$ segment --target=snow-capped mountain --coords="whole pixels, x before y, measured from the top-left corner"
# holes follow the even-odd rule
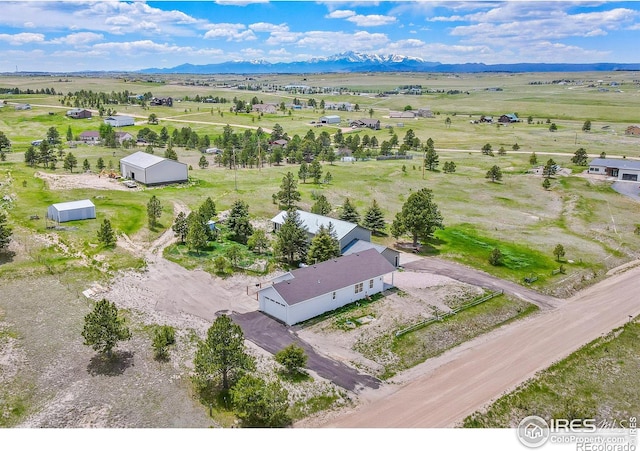
[[[312,58],[306,61],[271,63],[265,60],[237,61],[203,65],[184,64],[170,68],[152,68],[141,70],[142,73],[237,74],[296,73],[330,73],[353,72],[457,72],[461,73],[478,72],[546,72],[640,70],[640,64],[594,63],[577,64],[545,63],[522,63],[487,65],[482,63],[442,64],[438,62],[430,62],[421,58],[392,54],[384,55],[370,54],[355,52],[347,52],[325,57]]]

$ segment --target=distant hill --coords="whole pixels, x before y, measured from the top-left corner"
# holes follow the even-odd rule
[[[283,63],[271,63],[265,60],[243,61],[232,61],[221,63],[201,65],[185,64],[169,68],[151,68],[140,70],[139,73],[154,74],[165,74],[169,73],[184,74],[256,74],[279,73],[337,73],[360,72],[441,72],[466,73],[489,72],[570,72],[597,71],[615,71],[619,70],[634,71],[640,71],[640,63],[596,63],[574,64],[552,63],[522,63],[489,65],[481,63],[445,64],[437,62],[431,62],[420,58],[397,55],[386,55],[366,54],[355,52],[347,52],[327,57],[310,59],[306,61]]]

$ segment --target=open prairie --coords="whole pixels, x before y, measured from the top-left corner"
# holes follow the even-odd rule
[[[172,224],[175,212],[195,210],[210,196],[221,213],[238,200],[247,201],[253,225],[269,229],[269,219],[281,210],[272,199],[287,171],[297,176],[300,164],[286,163],[230,169],[198,150],[174,145],[178,160],[190,166],[188,184],[129,189],[95,169],[100,157],[108,168],[118,169],[120,159],[146,146],[112,147],[64,142],[69,129],[74,138],[84,131],[98,130],[103,121],[95,109],[92,119],[70,119],[65,113],[75,106],[69,93],[84,91],[172,96],[175,100],[173,107],[115,103],[102,106],[136,117],[136,125],[123,128],[134,136],[147,127],[159,134],[165,126],[169,134],[187,127],[212,142],[229,128],[240,137],[261,128],[267,136],[278,124],[289,137],[341,132],[344,136],[375,137],[381,143],[396,134],[400,143],[410,129],[422,143],[432,138],[440,160],[435,172],[422,169],[422,152],[409,150],[409,160],[322,161],[323,176],[332,173],[327,183],[299,182],[300,208],[309,210],[320,193],[326,196],[336,217],[348,197],[362,216],[375,198],[389,225],[411,193],[425,187],[432,190],[446,225],[420,247],[419,256],[439,256],[523,285],[525,276],[537,280],[528,287],[561,298],[607,277],[607,271],[640,257],[639,210],[638,196],[618,194],[606,178],[584,174],[585,168],[570,161],[577,149],[584,148],[591,157],[640,159],[640,138],[624,134],[628,126],[639,124],[640,81],[630,72],[603,73],[495,74],[311,74],[303,76],[138,76],[99,77],[61,76],[0,77],[0,130],[13,144],[0,165],[0,208],[6,210],[15,238],[8,252],[0,253],[0,288],[5,295],[0,303],[0,344],[10,351],[0,356],[24,369],[20,378],[0,373],[0,380],[11,379],[6,425],[20,424],[26,413],[33,414],[35,398],[63,399],[68,392],[43,389],[45,382],[30,365],[47,353],[37,348],[50,340],[54,358],[70,351],[81,357],[73,364],[83,373],[91,353],[72,340],[70,329],[78,329],[89,304],[79,294],[94,281],[106,286],[128,270],[143,270],[149,261],[134,243],[152,246]],[[163,368],[141,409],[154,414],[131,413],[132,425],[183,426],[195,414],[194,426],[206,426],[212,421],[194,405],[189,387],[179,379],[189,372],[192,341],[177,352],[174,366]],[[25,153],[33,140],[43,139],[53,126],[62,136],[61,155],[73,153],[79,164],[72,172],[64,169],[60,160],[57,169],[25,165]],[[96,203],[97,219],[54,229],[43,219],[49,204],[87,198]],[[145,336],[128,346],[136,358],[136,372],[123,367],[127,383],[142,383],[155,369]],[[109,410],[93,412],[88,407],[66,424],[122,426],[129,418],[110,418]],[[166,256],[189,270],[214,271],[201,257],[169,246]],[[288,105],[274,114],[232,112],[233,99]],[[107,251],[98,244],[97,230],[104,219],[109,219],[120,238],[117,248]],[[542,176],[529,171],[553,159],[561,169],[545,190]],[[164,208],[157,227],[148,227],[146,205],[153,194]],[[432,118],[390,118],[390,112],[428,108],[434,113]],[[482,116],[498,117],[515,112],[522,121],[505,125],[478,122]],[[349,121],[364,118],[380,119],[381,130],[352,128]],[[151,320],[132,308],[129,314],[136,327],[147,334]],[[396,239],[385,233],[373,241],[406,249],[407,237]],[[320,102],[349,102],[353,111],[320,109]],[[494,247],[503,251],[504,265],[490,266],[487,258]],[[314,127],[322,115],[339,114],[341,124]],[[494,164],[502,168],[503,180],[493,183],[484,176]],[[305,85],[318,89],[312,94],[281,89],[285,85]],[[316,100],[318,107],[296,109],[289,104]],[[558,262],[552,253],[557,244],[562,244],[567,254]],[[19,91],[53,89],[56,94],[15,94]],[[421,95],[404,94],[404,87],[420,85]],[[88,400],[87,378],[67,379],[81,385]],[[48,365],[52,377],[64,371],[52,360]],[[506,301],[516,317],[526,307]],[[175,407],[179,413],[173,422],[162,416]],[[444,162],[455,162],[456,172],[444,173]],[[226,98],[225,103],[204,103],[195,99]],[[421,357],[411,356],[399,369],[414,365]],[[185,327],[181,334],[191,341],[196,333]],[[482,154],[481,147],[491,143],[493,155]],[[27,316],[35,310],[42,329]],[[132,405],[117,403],[118,409],[134,412]],[[15,110],[18,103],[30,103],[30,110]],[[175,387],[179,395],[160,402]],[[146,123],[151,113],[157,116],[158,124]],[[232,283],[211,274],[214,283]],[[165,148],[155,145],[155,155],[163,155]],[[90,164],[90,171],[81,171],[84,159]],[[203,155],[210,165],[199,168]],[[28,294],[18,309],[22,291]],[[534,151],[539,163],[529,162]],[[307,330],[309,336],[325,327]],[[582,130],[588,120],[591,130]]]

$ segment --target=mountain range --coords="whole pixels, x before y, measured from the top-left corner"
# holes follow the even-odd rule
[[[200,65],[184,64],[169,68],[151,68],[140,70],[141,73],[154,74],[246,74],[321,73],[376,72],[414,72],[459,73],[496,72],[565,72],[600,71],[640,71],[640,63],[587,63],[579,64],[557,63],[529,63],[495,64],[473,63],[449,64],[427,61],[421,58],[398,55],[381,55],[352,52],[347,52],[327,57],[315,58],[304,61],[272,63],[264,60],[242,61],[230,61],[221,63]]]

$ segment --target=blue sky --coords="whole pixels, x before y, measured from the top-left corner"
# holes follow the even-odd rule
[[[564,1],[366,1],[354,2],[332,1],[201,1],[119,2],[74,0],[70,1],[0,1],[0,72],[33,71],[134,70],[151,67],[172,67],[185,63],[202,64],[261,59],[273,62],[298,61],[350,51],[411,56],[444,63],[482,62],[486,63],[551,62],[583,63],[594,62],[640,63],[637,46],[640,41],[640,2]]]

